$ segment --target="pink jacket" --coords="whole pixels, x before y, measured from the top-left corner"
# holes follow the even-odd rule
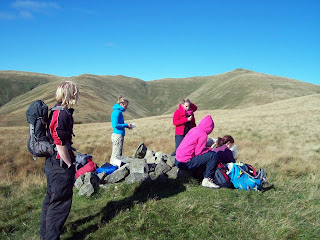
[[[186,112],[182,105],[180,104],[178,109],[174,112],[173,119],[173,123],[176,127],[175,130],[175,134],[178,135],[184,135],[185,122],[186,123],[188,122],[188,118],[186,116]],[[193,112],[194,112],[197,110],[197,106],[191,102],[190,105],[191,110],[192,108],[192,114],[193,118],[190,122],[190,128],[192,128],[196,126],[195,120]]]
[[[201,155],[213,149],[205,147],[206,146],[208,135],[213,131],[214,127],[214,123],[210,115],[208,115],[202,119],[197,127],[191,129],[185,137],[179,146],[176,151],[176,157],[177,161],[182,162],[187,162],[192,158],[196,156]]]

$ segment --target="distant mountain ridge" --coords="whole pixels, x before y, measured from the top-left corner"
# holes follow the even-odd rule
[[[51,107],[54,103],[54,96],[57,85],[64,80],[72,80],[78,83],[80,90],[80,99],[79,104],[76,108],[75,119],[79,122],[98,122],[109,121],[112,107],[117,100],[117,95],[122,95],[128,98],[130,102],[128,110],[125,114],[125,119],[146,117],[150,116],[173,113],[182,98],[189,97],[202,110],[245,108],[297,97],[316,94],[320,94],[320,86],[287,78],[260,73],[244,69],[236,69],[229,72],[210,76],[182,78],[171,78],[149,81],[144,81],[135,77],[83,74],[78,76],[70,77],[61,77],[47,74],[13,71],[0,71],[0,94],[0,126],[25,125],[25,111],[30,103],[37,99],[42,99]]]

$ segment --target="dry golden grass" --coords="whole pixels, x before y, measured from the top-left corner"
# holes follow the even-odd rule
[[[310,177],[310,181],[318,181],[320,165],[319,157],[320,149],[320,95],[301,97],[277,102],[262,106],[245,109],[206,111],[196,111],[195,116],[198,124],[205,115],[209,114],[214,118],[215,128],[210,137],[216,137],[231,134],[235,139],[236,143],[240,150],[238,160],[253,164],[254,166],[267,168],[268,172],[281,172],[284,177],[297,177],[303,175],[308,171],[316,177]],[[5,185],[14,182],[18,183],[25,188],[34,184],[44,184],[44,176],[43,171],[44,159],[39,158],[38,161],[33,161],[31,155],[26,148],[28,131],[27,127],[0,127],[0,184]],[[138,127],[126,132],[123,155],[131,156],[140,142],[144,142],[149,149],[169,153],[174,150],[174,127],[172,123],[172,115],[164,115],[139,119],[125,120],[135,122]],[[75,136],[74,145],[79,152],[93,154],[93,160],[99,165],[109,161],[111,153],[111,123],[76,124],[74,128]]]

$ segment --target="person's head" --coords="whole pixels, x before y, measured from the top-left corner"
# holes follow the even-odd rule
[[[187,98],[186,98],[182,100],[181,103],[181,104],[186,111],[188,111],[190,107],[190,100]]]
[[[216,146],[219,147],[225,144],[229,149],[233,146],[234,142],[234,141],[233,137],[229,135],[225,135],[225,136],[221,138],[219,137],[216,143]]]
[[[117,103],[125,109],[127,109],[129,102],[127,99],[121,96],[118,96],[118,100]]]
[[[77,102],[79,97],[79,90],[77,86],[74,82],[70,81],[65,81],[59,85],[56,91],[56,102],[61,104],[62,107],[69,109],[73,107]]]
[[[214,122],[211,116],[209,115],[205,116],[202,120],[201,118],[200,124],[199,122],[197,129],[198,127],[198,130],[201,129],[206,132],[207,136],[208,135],[213,131],[214,127]]]

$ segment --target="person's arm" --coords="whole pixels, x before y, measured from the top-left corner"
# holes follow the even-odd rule
[[[57,150],[60,156],[60,160],[61,159],[65,162],[68,167],[68,169],[71,165],[71,161],[68,150],[66,145],[56,145]]]
[[[198,139],[197,144],[195,148],[195,155],[197,156],[207,152],[212,149],[206,147],[207,140],[207,136],[202,136]]]
[[[233,158],[233,154],[231,150],[227,148],[225,151],[226,159],[227,162],[225,163],[235,163],[236,161],[234,157]]]
[[[179,109],[175,111],[173,117],[173,125],[178,126],[183,125],[190,120],[187,117],[183,116],[181,118],[180,114]]]
[[[130,127],[129,126],[129,124],[127,123],[119,123],[119,118],[121,113],[117,111],[115,112],[113,112],[111,116],[112,127],[117,129],[120,130],[126,128]]]

